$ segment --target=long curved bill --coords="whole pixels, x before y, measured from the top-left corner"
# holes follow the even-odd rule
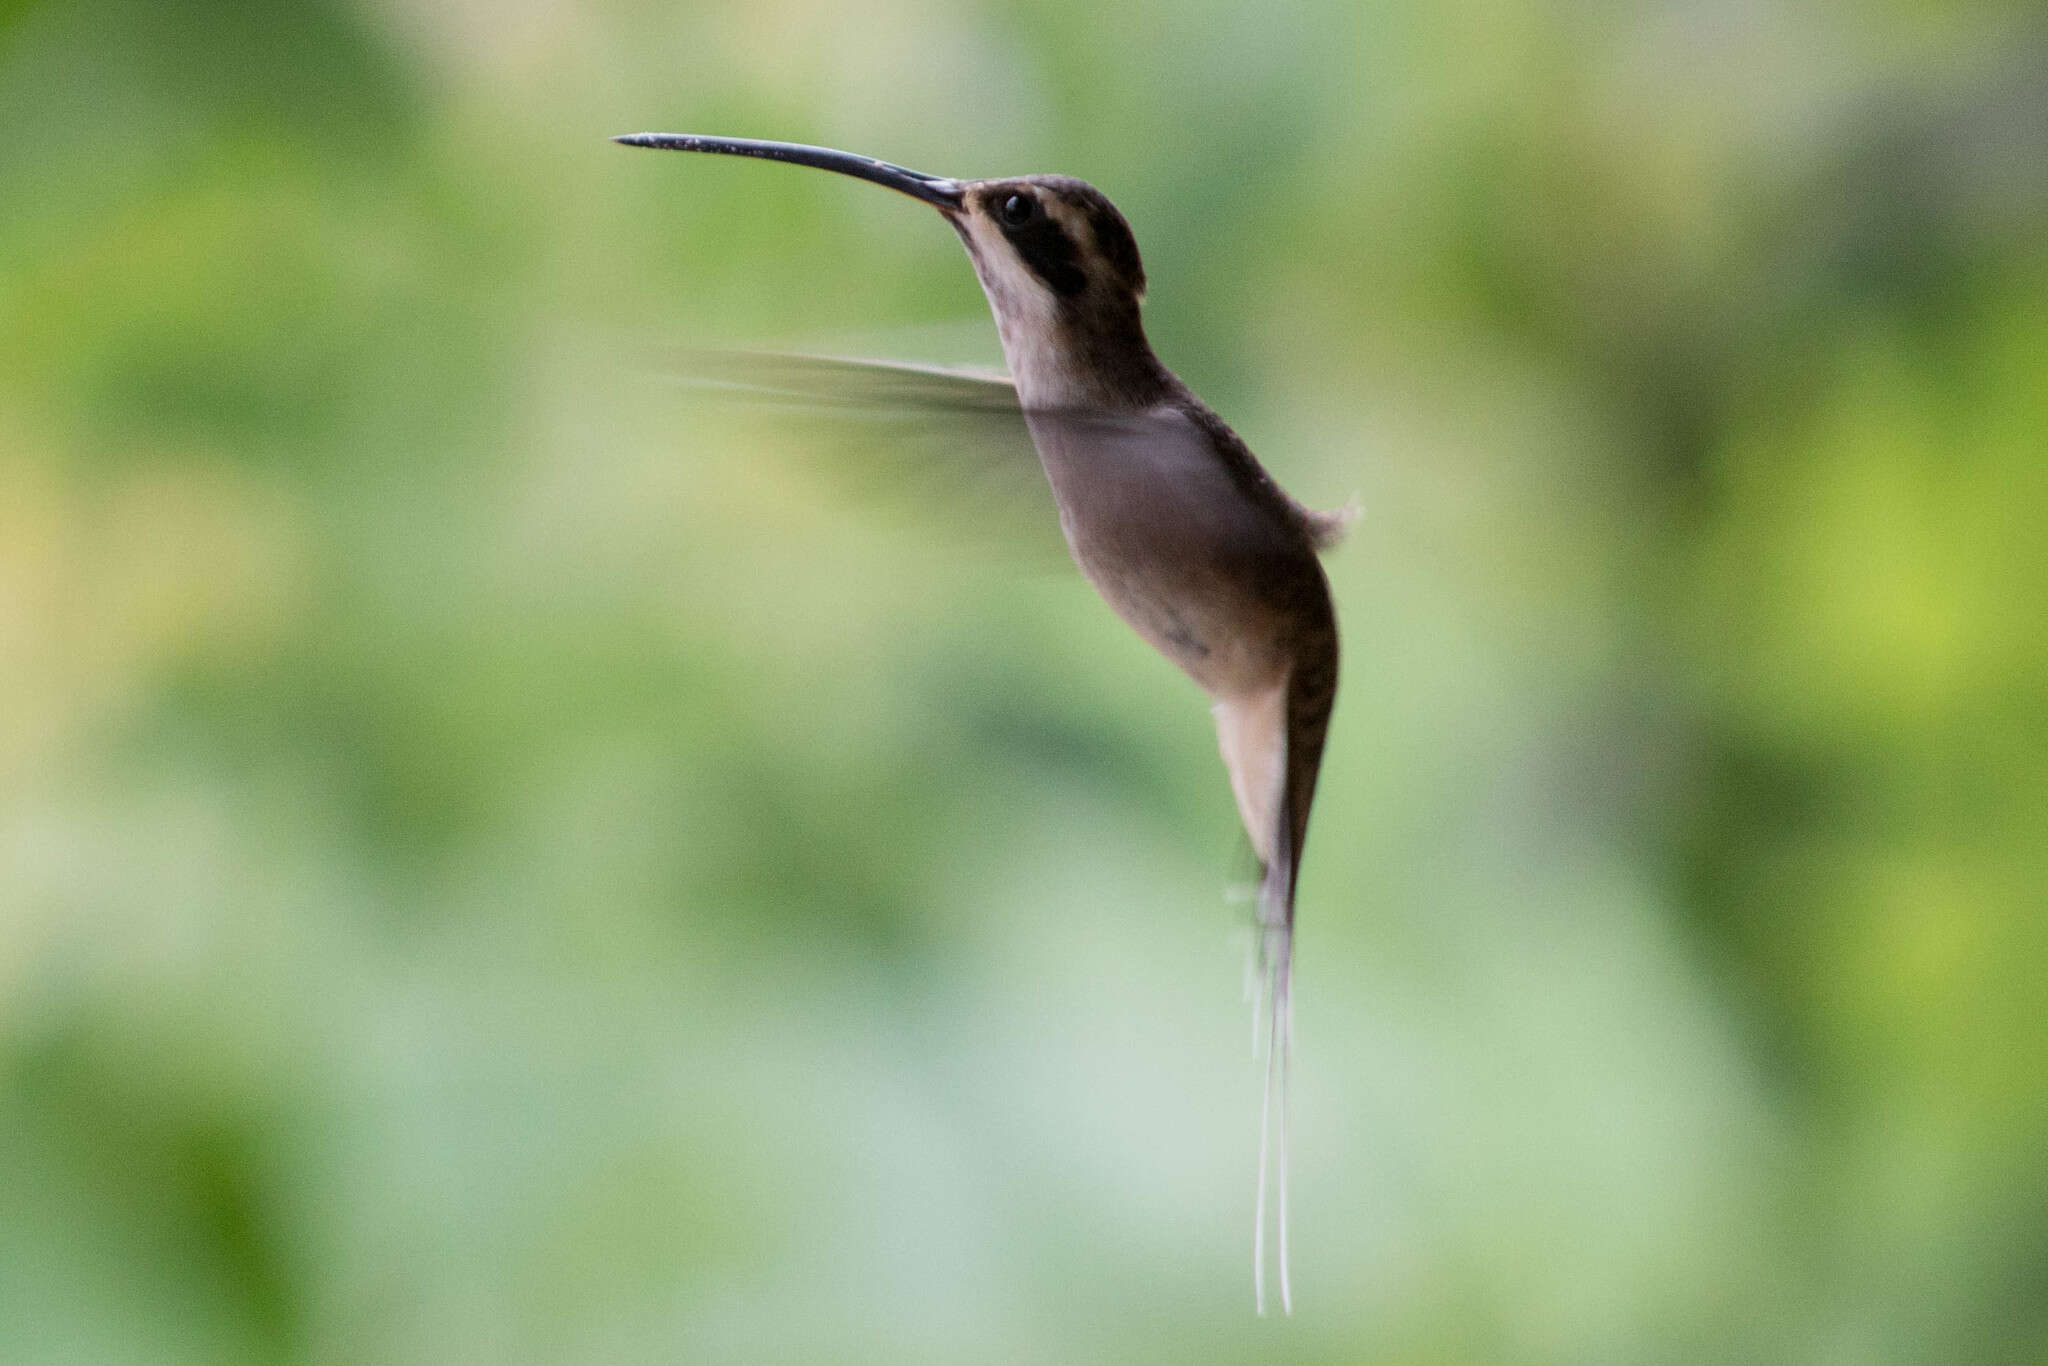
[[[628,146],[755,157],[832,171],[883,185],[947,211],[957,211],[964,206],[964,186],[956,180],[928,175],[868,157],[822,147],[773,141],[678,134],[644,133],[615,137],[613,141]]]

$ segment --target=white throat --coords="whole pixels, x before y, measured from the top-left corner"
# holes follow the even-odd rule
[[[977,274],[993,312],[1008,367],[1023,407],[1042,409],[1085,407],[1096,401],[1096,393],[1064,344],[1057,299],[993,226],[979,219],[968,222]]]

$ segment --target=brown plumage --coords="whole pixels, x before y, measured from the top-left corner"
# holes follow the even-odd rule
[[[1338,635],[1329,589],[1316,554],[1339,539],[1346,518],[1307,510],[1283,492],[1236,434],[1156,358],[1141,326],[1144,265],[1126,220],[1095,187],[1065,176],[1040,176],[965,182],[926,175],[831,149],[747,140],[647,134],[618,139],[633,145],[759,157],[840,172],[882,184],[936,206],[964,244],[993,311],[1020,410],[1058,505],[1061,525],[1076,563],[1120,617],[1213,697],[1220,744],[1241,818],[1263,866],[1259,903],[1268,1061],[1258,1189],[1255,1287],[1264,1311],[1267,1145],[1276,1079],[1280,1098],[1278,1256],[1282,1305],[1291,1309],[1287,1251],[1285,1103],[1295,891],[1337,682]],[[957,375],[957,409],[985,413],[1003,382]],[[944,372],[913,370],[928,394]],[[813,358],[812,367],[855,364]]]

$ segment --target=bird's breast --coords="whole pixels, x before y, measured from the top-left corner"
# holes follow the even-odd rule
[[[1245,491],[1199,429],[1185,420],[1154,415],[1124,417],[1033,413],[1029,421],[1074,559],[1102,596],[1134,630],[1214,696],[1236,698],[1270,687],[1288,669],[1294,628],[1284,581],[1294,574],[1319,574],[1312,551],[1293,527]]]

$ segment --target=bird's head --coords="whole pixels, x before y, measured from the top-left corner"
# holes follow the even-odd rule
[[[878,183],[930,204],[948,220],[963,242],[989,301],[1021,399],[1030,407],[1132,407],[1156,401],[1165,375],[1146,343],[1139,314],[1146,284],[1142,260],[1127,221],[1102,193],[1082,180],[1054,175],[967,181],[933,176],[854,154],[809,145],[680,134],[636,134],[615,139],[628,145],[762,158],[833,171]]]

